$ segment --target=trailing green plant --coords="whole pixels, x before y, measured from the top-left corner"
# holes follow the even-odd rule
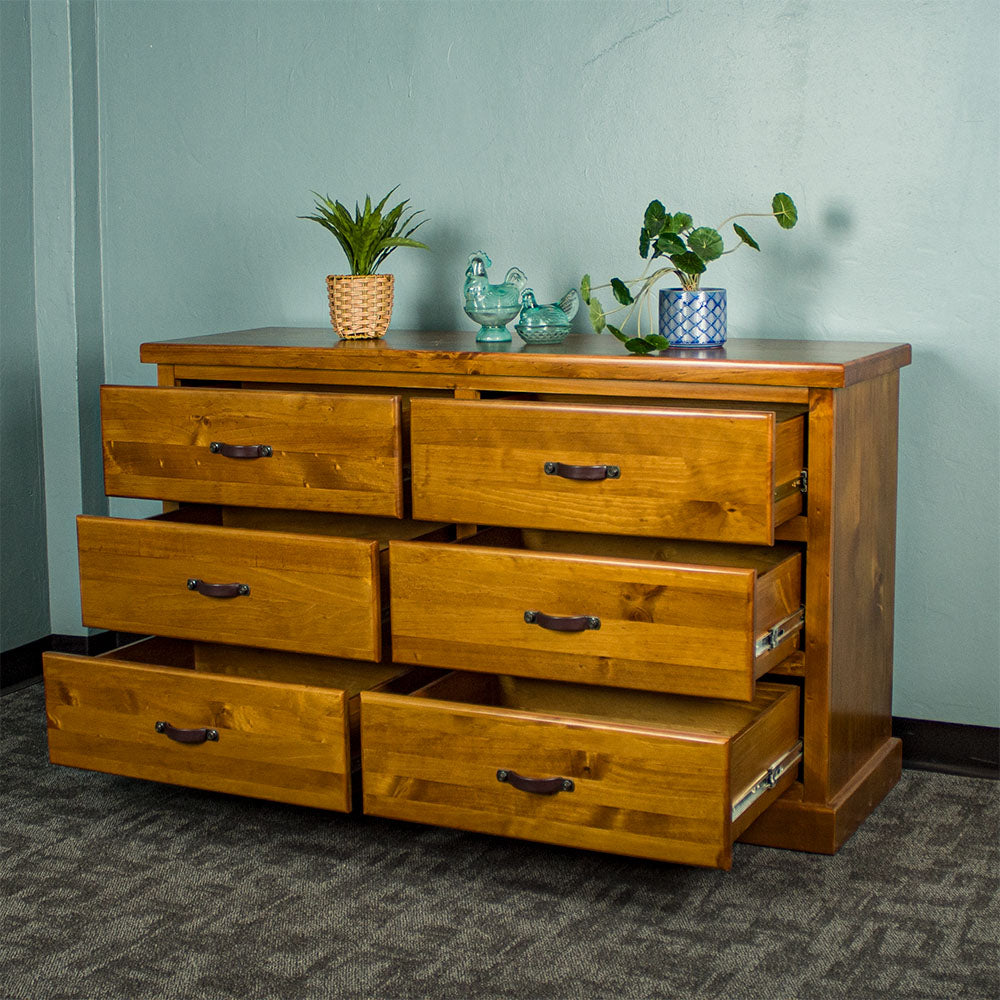
[[[376,273],[385,259],[396,249],[402,247],[428,248],[426,244],[412,238],[413,234],[427,219],[411,224],[422,211],[414,211],[404,217],[409,201],[403,201],[383,215],[382,211],[391,196],[397,190],[398,184],[373,209],[370,197],[366,196],[363,209],[356,203],[353,217],[343,204],[313,192],[316,199],[315,214],[298,218],[317,222],[330,232],[339,242],[347,258],[351,275],[371,275]]]
[[[772,211],[764,213],[743,213],[730,217],[716,227],[695,227],[691,215],[685,212],[668,213],[659,199],[652,201],[646,209],[639,237],[639,255],[648,262],[639,278],[625,280],[615,277],[607,284],[592,286],[589,273],[581,279],[581,295],[588,307],[592,326],[597,334],[607,329],[633,353],[643,354],[668,347],[667,339],[654,331],[651,295],[654,285],[669,273],[675,275],[685,290],[699,290],[701,277],[709,263],[746,245],[759,252],[760,247],[754,238],[734,220],[749,217],[773,217],[784,230],[794,227],[797,221],[797,210],[791,198],[786,193],[776,193],[772,200]],[[618,307],[606,312],[591,292],[601,288],[611,288]],[[727,250],[720,230],[731,222],[739,243]],[[608,322],[608,317],[627,309],[625,318],[618,326]],[[622,330],[635,315],[636,335],[631,337]],[[642,312],[646,307],[649,333],[642,335]],[[650,274],[650,269],[658,259],[661,264]]]

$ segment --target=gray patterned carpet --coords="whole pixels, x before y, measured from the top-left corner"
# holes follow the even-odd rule
[[[0,698],[3,770],[0,995],[6,1000],[201,1000],[324,1000],[328,998],[516,998],[520,1000],[623,998],[798,1000],[913,998],[996,1000],[999,995],[998,784],[912,770],[838,856],[830,858],[739,846],[731,873],[696,870],[365,818],[322,813],[50,766],[46,763],[42,690],[37,685]]]

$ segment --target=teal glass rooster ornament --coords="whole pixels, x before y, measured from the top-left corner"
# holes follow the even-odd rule
[[[487,269],[493,265],[489,256],[483,252],[477,252],[470,255],[464,283],[464,310],[471,319],[481,325],[476,338],[476,342],[506,342],[512,340],[507,324],[517,316],[521,307],[521,293],[527,284],[527,278],[521,270],[515,267],[509,269],[502,284],[490,284]]]
[[[532,289],[527,288],[522,292],[520,320],[515,327],[520,337],[527,343],[559,343],[569,334],[571,321],[578,311],[580,300],[578,291],[574,288],[569,290],[557,303],[538,305]]]

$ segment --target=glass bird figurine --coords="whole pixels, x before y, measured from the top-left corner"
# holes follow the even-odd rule
[[[470,255],[464,283],[464,310],[471,319],[481,325],[476,338],[477,342],[506,342],[512,340],[507,324],[517,316],[521,307],[521,293],[527,284],[527,278],[519,268],[511,267],[502,284],[490,284],[487,270],[493,264],[485,252],[478,252]]]
[[[568,335],[572,318],[576,315],[580,300],[578,291],[574,288],[567,292],[557,303],[538,305],[532,289],[527,288],[522,291],[520,320],[515,327],[520,337],[527,343],[559,343]]]

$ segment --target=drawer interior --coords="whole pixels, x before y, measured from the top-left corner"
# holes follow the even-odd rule
[[[373,540],[377,541],[380,551],[384,551],[391,540],[408,540],[447,541],[454,537],[454,526],[437,522],[416,521],[411,519],[297,510],[189,504],[154,516],[150,520],[209,525],[245,529]]]
[[[585,719],[625,726],[652,726],[673,732],[705,736],[731,737],[753,723],[761,713],[762,704],[768,704],[788,688],[783,685],[758,685],[764,694],[751,703],[612,688],[519,677],[454,671],[435,679],[415,690],[413,696],[499,708],[514,712]]]
[[[535,401],[575,405],[582,408],[599,405],[633,407],[660,407],[672,409],[682,409],[745,412],[772,412],[779,423],[808,414],[807,404],[767,402],[748,400],[686,399],[652,395],[647,397],[593,396],[588,394],[585,399],[556,393],[534,393],[529,397]]]
[[[283,685],[305,685],[338,689],[353,697],[362,690],[379,689],[404,690],[406,686],[390,684],[412,673],[412,668],[394,663],[376,663],[316,655],[150,636],[92,658],[98,662],[106,660],[172,668],[267,681]],[[427,674],[418,672],[411,680],[411,688],[421,679],[427,680]]]
[[[523,528],[487,528],[459,542],[464,545],[478,545],[621,559],[641,560],[688,565],[703,565],[754,569],[762,576],[801,550],[795,544],[777,544],[773,546],[761,546],[620,535],[608,535]]]

